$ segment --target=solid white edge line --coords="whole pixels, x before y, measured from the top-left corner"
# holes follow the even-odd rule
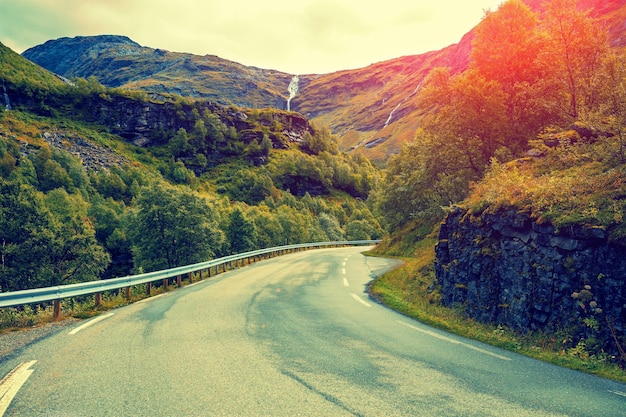
[[[354,293],[350,293],[350,294],[354,299],[362,304],[367,307],[371,307],[371,304],[370,304],[365,301],[360,297],[356,294]]]
[[[617,391],[613,390],[610,390],[608,391],[614,394],[619,396],[626,397],[626,392]]]
[[[74,329],[68,333],[69,335],[73,335],[86,328],[101,321],[114,315],[114,313],[108,313],[99,316],[89,321]]]
[[[140,304],[152,301],[153,300],[163,297],[164,297],[170,294],[168,291],[167,293],[163,293],[155,296],[151,296],[138,301],[133,304]]]
[[[400,320],[396,321],[401,324],[414,330],[418,331],[436,338],[450,343],[455,344],[461,345],[465,347],[479,352],[502,360],[511,361],[512,359],[477,347],[454,339],[444,336],[432,331],[426,329],[422,329]]]
[[[4,377],[0,382],[0,417],[4,415],[13,399],[21,387],[32,374],[34,370],[29,368],[37,362],[37,360],[32,360],[30,361],[21,363]]]
[[[347,279],[347,278],[344,277],[343,279],[343,283],[345,287],[349,287],[349,283]]]

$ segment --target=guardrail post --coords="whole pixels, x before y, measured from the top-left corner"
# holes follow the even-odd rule
[[[61,300],[54,300],[53,305],[53,319],[56,321],[60,319],[61,304]]]
[[[102,301],[102,293],[98,292],[99,293],[95,293],[95,306],[100,306]]]
[[[152,283],[150,282],[149,281],[146,285],[146,292],[148,296],[151,296],[152,287]]]
[[[176,279],[177,287],[182,287],[182,276],[180,275],[178,275]],[[190,275],[192,274],[191,272]]]
[[[167,292],[168,288],[169,281],[166,277],[164,280],[163,278],[162,284],[164,288],[164,290],[166,290]]]
[[[131,287],[129,286],[125,288],[125,295],[127,300],[130,300],[131,298]]]

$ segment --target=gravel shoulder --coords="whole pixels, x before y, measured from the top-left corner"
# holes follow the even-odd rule
[[[61,321],[48,323],[27,328],[0,333],[0,362],[12,354],[37,341],[45,338],[55,333],[72,326],[80,320],[72,318],[69,318]]]

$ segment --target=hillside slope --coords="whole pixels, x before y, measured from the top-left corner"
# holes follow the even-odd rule
[[[199,56],[143,47],[127,38],[119,36],[64,38],[48,42],[25,51],[24,56],[50,70],[66,77],[86,77],[94,75],[105,85],[113,87],[137,88],[158,94],[166,93],[205,98],[223,104],[233,104],[246,107],[269,107],[285,109],[289,96],[288,87],[293,75],[270,70],[248,67],[210,55]],[[449,67],[455,72],[464,70],[468,63],[473,35],[472,30],[457,43],[440,50],[380,62],[364,68],[319,75],[311,74],[300,74],[299,91],[291,102],[291,109],[302,113],[314,123],[328,125],[332,131],[340,136],[340,149],[354,150],[382,163],[392,154],[397,152],[403,142],[411,140],[425,110],[418,106],[416,99],[420,84],[432,68],[442,66]],[[580,0],[580,7],[592,10],[592,14],[608,27],[614,47],[626,45],[626,4],[620,1]],[[524,0],[535,10],[541,10],[541,0]]]

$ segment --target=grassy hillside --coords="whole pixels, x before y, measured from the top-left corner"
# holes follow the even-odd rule
[[[339,137],[340,149],[360,153],[381,164],[400,150],[402,143],[412,140],[415,130],[422,124],[422,116],[430,110],[418,102],[416,93],[428,72],[436,67],[447,67],[454,73],[465,70],[468,64],[474,35],[472,30],[455,44],[441,50],[412,56],[402,57],[371,65],[365,68],[320,75],[301,74],[299,94],[292,100],[291,107],[316,123],[326,125]],[[127,38],[118,36],[65,38],[49,42],[25,52],[25,56],[52,71],[68,77],[77,76],[85,78],[94,75],[103,84],[114,87],[137,88],[157,94],[170,93],[193,97],[202,97],[224,104],[233,104],[245,107],[269,107],[284,109],[289,95],[287,88],[293,75],[241,65],[213,56],[197,56],[143,47]],[[589,9],[600,25],[607,28],[613,46],[625,46],[625,32],[626,6],[621,1],[579,0],[580,9]],[[525,0],[538,14],[544,10],[544,2],[537,0]]]

